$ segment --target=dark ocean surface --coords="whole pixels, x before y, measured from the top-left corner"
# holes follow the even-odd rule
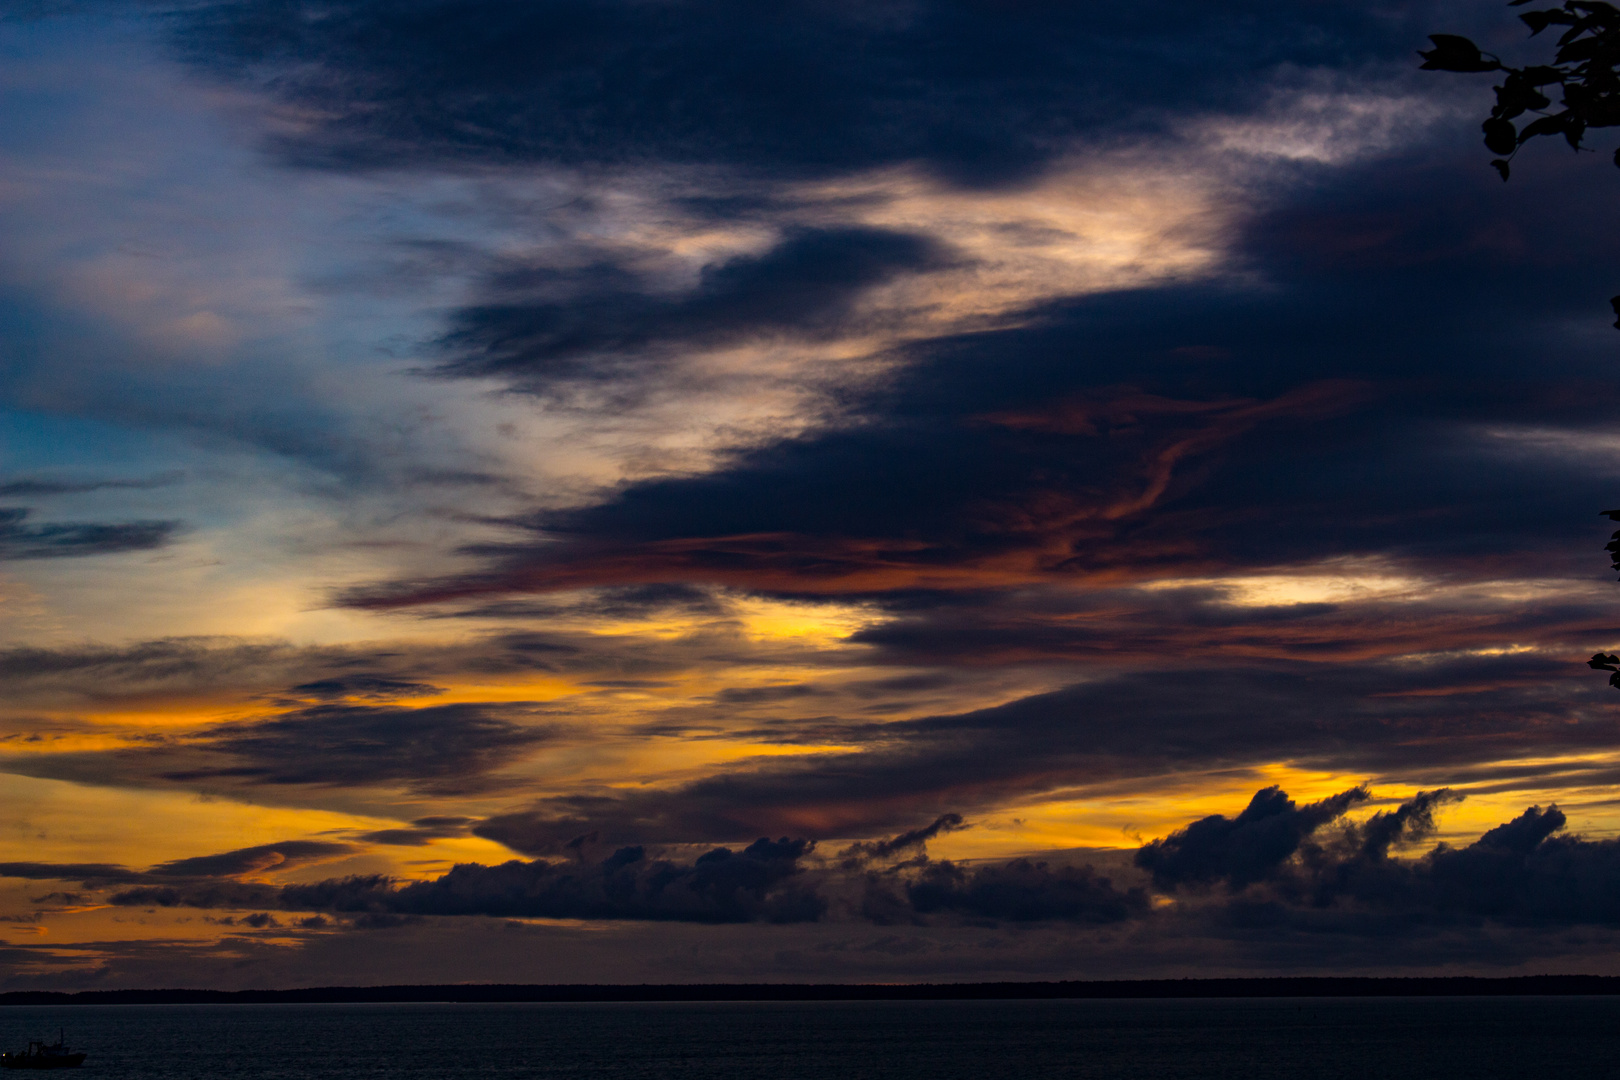
[[[82,1069],[58,1077],[187,1080],[373,1078],[661,1078],[666,1077],[981,1080],[988,1078],[1164,1078],[1254,1080],[1444,1080],[1448,1078],[1620,1078],[1620,997],[1452,998],[726,1003],[269,1005],[0,1007],[0,1045],[13,1050],[65,1028],[69,1046],[90,1054]]]

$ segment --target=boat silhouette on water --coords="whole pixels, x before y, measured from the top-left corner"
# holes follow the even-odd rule
[[[66,1046],[64,1037],[59,1032],[59,1039],[52,1045],[41,1041],[29,1043],[27,1049],[20,1053],[0,1052],[0,1066],[13,1069],[40,1069],[74,1067],[80,1066],[86,1057],[85,1052],[73,1052]]]

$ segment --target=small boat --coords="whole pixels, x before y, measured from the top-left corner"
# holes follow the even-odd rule
[[[26,1050],[20,1053],[0,1052],[0,1066],[15,1069],[21,1068],[38,1069],[77,1067],[81,1065],[87,1055],[83,1052],[73,1052],[66,1045],[60,1032],[56,1043],[30,1042]]]

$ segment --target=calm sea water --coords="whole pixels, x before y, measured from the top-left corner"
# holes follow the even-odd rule
[[[926,1078],[930,1080],[1049,1077],[1280,1080],[1445,1080],[1449,1078],[1620,1078],[1620,998],[1479,998],[1473,999],[1386,999],[810,1003],[290,1005],[43,1007],[0,1008],[0,1042],[12,1047],[66,1028],[69,1044],[90,1054],[78,1077],[181,1080],[393,1078],[697,1078]]]

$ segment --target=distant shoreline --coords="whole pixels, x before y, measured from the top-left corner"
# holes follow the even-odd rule
[[[759,984],[525,985],[503,984],[324,987],[287,990],[124,989],[74,992],[18,991],[0,993],[0,1006],[150,1004],[246,1004],[614,1002],[967,1000],[1376,997],[1421,996],[1559,996],[1620,994],[1620,976],[1551,975],[1511,977],[1324,977],[908,984]]]

